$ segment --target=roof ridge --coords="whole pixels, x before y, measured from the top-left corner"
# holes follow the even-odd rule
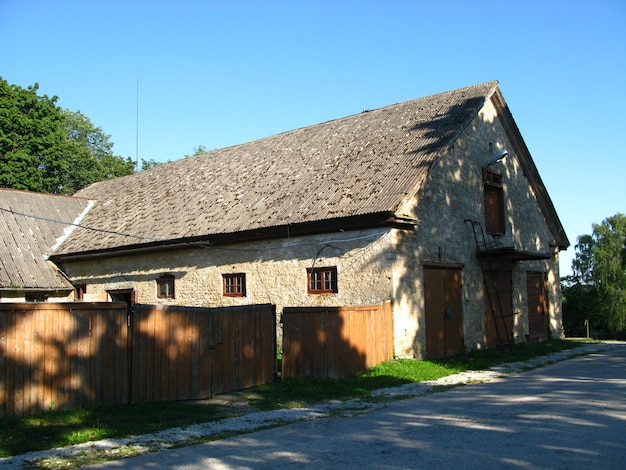
[[[488,85],[492,88],[486,97],[487,98],[492,95],[499,84],[498,80],[492,80],[467,86],[423,96],[409,99],[382,106],[377,108],[367,109],[352,114],[310,124],[261,137],[252,140],[210,150],[201,154],[184,157],[162,164],[166,165],[198,157],[227,149],[233,149],[287,134],[331,123],[350,119],[365,113],[377,112],[397,106],[423,100],[425,101],[434,97],[448,95],[457,94],[462,91],[484,87]],[[154,167],[143,171],[149,171],[158,167]]]

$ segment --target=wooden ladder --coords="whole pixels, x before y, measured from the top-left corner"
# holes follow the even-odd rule
[[[493,240],[488,240],[482,224],[474,220],[466,219],[465,221],[471,224],[476,246],[476,253],[480,263],[482,272],[486,295],[490,312],[494,322],[498,346],[502,349],[508,348],[509,352],[513,352],[514,343],[511,331],[508,326],[508,319],[514,315],[504,308],[504,302],[512,293],[510,288],[506,289],[499,288],[496,278],[488,273],[496,273],[502,270],[501,266],[488,251],[503,246],[500,242]]]

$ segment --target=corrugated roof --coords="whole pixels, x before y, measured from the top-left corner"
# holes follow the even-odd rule
[[[298,129],[255,141],[180,160],[129,176],[95,183],[76,195],[98,200],[95,206],[87,215],[82,224],[104,231],[96,237],[92,231],[77,228],[58,251],[57,255],[122,248],[163,240],[191,239],[339,218],[394,211],[405,196],[415,190],[441,152],[448,148],[499,86],[494,81],[405,102],[308,127]]]
[[[14,190],[0,188],[0,262],[0,288],[11,289],[42,289],[46,290],[71,289],[72,285],[62,276],[51,262],[47,261],[47,256],[51,254],[52,249],[66,233],[68,225],[52,221],[56,220],[72,222],[89,207],[90,201],[83,198],[68,197]]]

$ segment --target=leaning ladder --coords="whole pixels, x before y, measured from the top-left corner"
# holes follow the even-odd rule
[[[477,254],[482,270],[484,286],[490,312],[494,323],[498,346],[502,349],[507,348],[513,353],[513,341],[512,334],[508,326],[508,320],[513,314],[507,312],[504,307],[504,300],[510,297],[511,292],[510,289],[503,290],[499,288],[497,281],[493,276],[490,278],[489,273],[494,273],[498,271],[500,266],[494,259],[494,257],[488,254],[488,250],[501,246],[501,243],[494,241],[488,241],[483,227],[481,223],[477,221],[468,219],[464,221],[471,223],[476,246]]]

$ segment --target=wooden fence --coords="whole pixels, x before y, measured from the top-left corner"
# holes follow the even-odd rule
[[[0,416],[9,416],[96,403],[124,403],[128,396],[128,386],[126,378],[128,374],[126,317],[127,307],[125,303],[44,303],[0,304],[0,412]]]
[[[162,307],[137,305],[129,318],[126,303],[36,303],[0,304],[0,417],[97,404],[116,404],[208,398],[216,394],[262,384],[273,380],[275,372],[275,306],[268,305],[216,308]]]
[[[283,378],[308,377],[325,379],[347,377],[364,371],[373,366],[393,358],[393,332],[391,302],[385,302],[379,305],[350,307],[300,307],[283,309],[283,351],[282,374]]]

